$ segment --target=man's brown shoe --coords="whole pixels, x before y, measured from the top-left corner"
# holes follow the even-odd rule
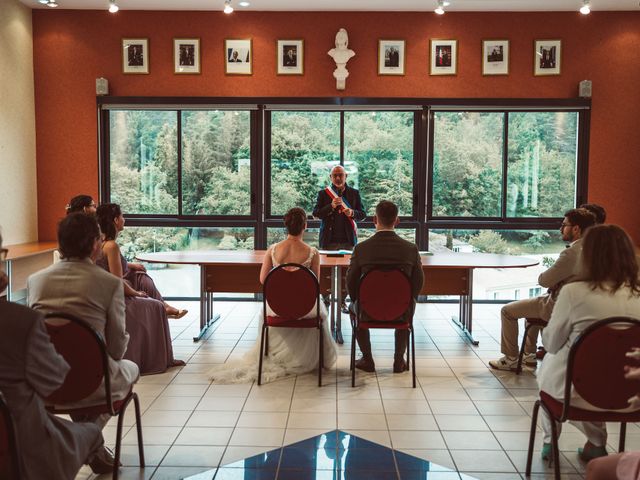
[[[89,465],[95,474],[103,474],[112,473],[114,468],[114,458],[110,451],[104,447],[101,447],[89,463]]]
[[[373,359],[364,357],[363,357],[355,361],[355,368],[362,370],[366,372],[375,372],[375,365]]]
[[[401,360],[395,360],[393,366],[393,372],[396,373],[401,373],[408,370],[409,369],[407,364],[405,360],[403,359],[399,359]]]

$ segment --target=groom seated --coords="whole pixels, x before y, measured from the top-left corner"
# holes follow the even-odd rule
[[[420,256],[416,245],[401,238],[394,232],[395,226],[399,223],[397,206],[393,202],[387,201],[382,201],[377,205],[373,221],[376,227],[376,233],[370,238],[356,245],[353,251],[349,269],[347,273],[347,284],[348,292],[353,300],[351,315],[356,315],[358,307],[358,290],[361,276],[374,268],[384,266],[396,266],[410,278],[415,307],[415,299],[422,288],[424,279]],[[357,341],[363,356],[355,364],[356,368],[369,372],[376,371],[371,351],[370,335],[368,329],[358,329]],[[399,373],[405,371],[407,367],[404,357],[407,345],[408,331],[396,329],[395,334],[394,373]],[[413,316],[413,309],[407,314]]]

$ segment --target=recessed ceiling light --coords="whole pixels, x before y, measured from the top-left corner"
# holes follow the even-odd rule
[[[584,15],[588,15],[591,11],[590,8],[590,4],[588,0],[583,0],[583,6],[579,9],[580,13]]]
[[[434,12],[439,15],[443,15],[445,12],[444,8],[445,4],[444,0],[438,0],[438,4],[436,10],[435,8]]]
[[[115,1],[116,0],[111,0],[110,3],[108,10],[111,13],[115,13],[119,11],[119,8]]]
[[[225,0],[224,4],[224,8],[223,10],[225,14],[229,14],[233,12],[234,10],[232,6],[231,5],[231,0]]]
[[[246,7],[250,6],[250,2],[246,1],[241,1],[240,3],[239,1],[239,6],[242,7]]]
[[[46,5],[49,7],[54,8],[58,7],[58,5],[55,0],[50,0]]]

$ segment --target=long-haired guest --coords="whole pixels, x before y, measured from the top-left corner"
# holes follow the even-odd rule
[[[558,400],[563,400],[565,385],[565,376],[570,348],[575,338],[593,323],[608,317],[620,316],[640,319],[640,284],[638,278],[638,265],[632,241],[623,229],[615,225],[598,225],[588,229],[583,240],[580,281],[566,285],[561,290],[548,325],[542,332],[543,344],[547,351],[538,378],[539,388]],[[606,455],[607,430],[604,422],[573,422],[588,437],[584,448],[579,449],[579,455],[585,461]],[[544,438],[542,457],[548,459],[551,453],[551,426],[549,417],[542,411]],[[585,409],[598,410],[574,392],[571,401],[572,406]],[[631,407],[631,411],[638,409]]]
[[[65,206],[67,215],[73,213],[77,213],[77,212],[89,214],[96,214],[97,205],[93,198],[88,195],[82,194],[72,197],[66,207]]]
[[[126,318],[127,330],[131,337],[127,357],[138,364],[143,375],[164,372],[168,367],[184,365],[182,361],[174,359],[168,322],[168,315],[174,318],[180,318],[186,314],[187,310],[180,310],[167,304],[151,279],[143,265],[127,262],[120,250],[117,240],[118,235],[124,228],[125,221],[119,205],[110,203],[98,206],[97,218],[104,237],[101,256],[97,259],[96,263],[117,277],[123,279],[126,308]]]

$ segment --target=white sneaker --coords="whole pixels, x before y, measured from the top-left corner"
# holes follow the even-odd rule
[[[531,367],[537,367],[537,361],[535,352],[530,354],[525,354],[523,359],[523,363]]]
[[[498,370],[515,371],[517,370],[518,357],[515,357],[504,356],[497,360],[493,360],[488,363],[493,368]]]

